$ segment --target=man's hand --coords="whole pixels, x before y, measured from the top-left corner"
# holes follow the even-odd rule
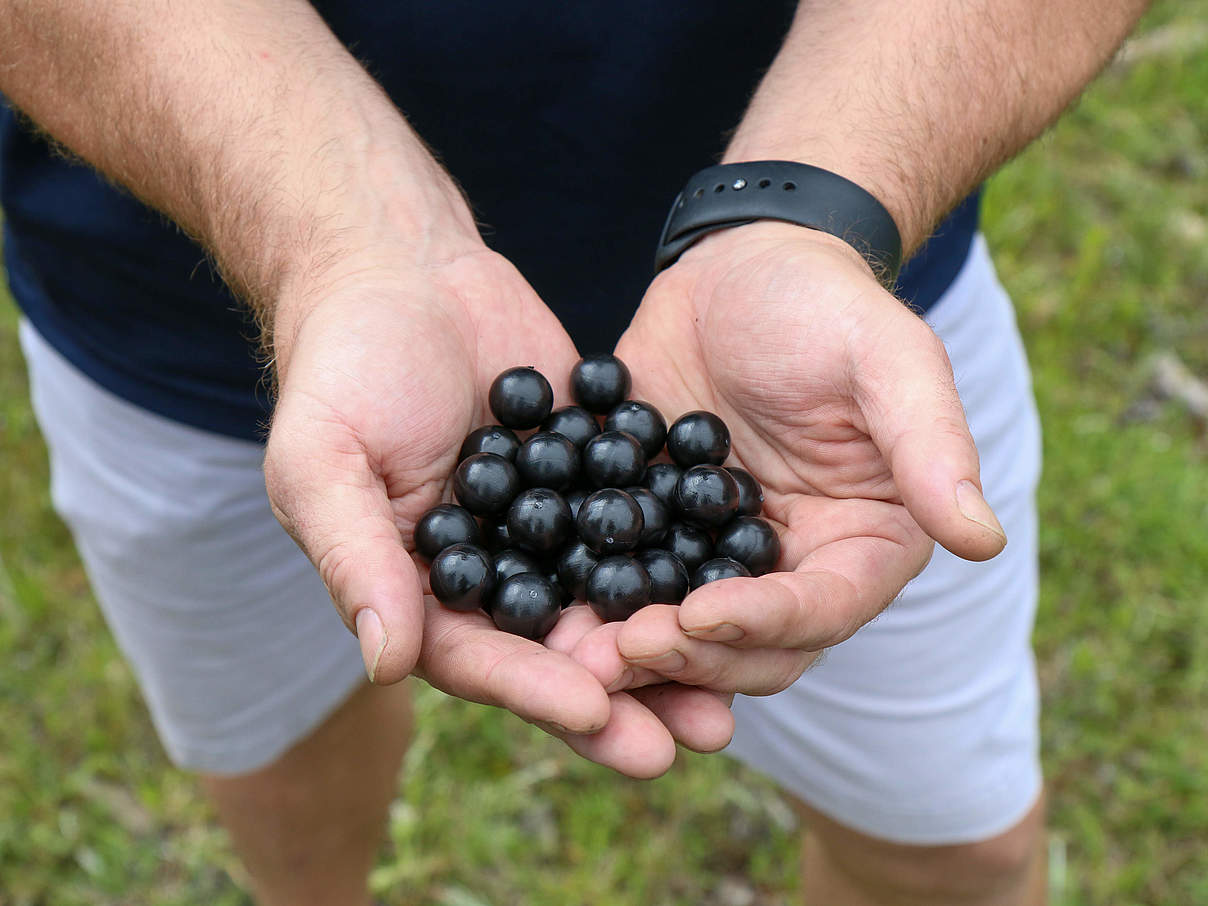
[[[561,399],[577,354],[565,331],[509,263],[483,248],[441,266],[426,268],[352,268],[296,319],[290,305],[279,306],[278,366],[281,388],[264,466],[276,514],[317,567],[345,623],[359,636],[367,670],[375,682],[394,683],[413,671],[436,687],[465,699],[503,706],[563,737],[581,754],[635,776],[653,776],[666,769],[674,757],[674,736],[693,748],[717,748],[728,740],[732,725],[726,703],[693,690],[647,697],[649,709],[624,692],[609,697],[601,683],[565,654],[496,629],[484,613],[454,613],[425,596],[426,572],[408,556],[416,523],[426,510],[444,498],[463,437],[476,426],[492,422],[485,393],[496,373],[517,364],[531,364],[550,377]],[[702,717],[681,731],[684,707],[703,708]]]
[[[927,563],[934,539],[959,556],[980,561],[997,555],[1007,540],[980,492],[978,460],[942,345],[926,324],[880,287],[866,264],[851,248],[826,234],[783,223],[762,222],[718,232],[701,241],[654,281],[617,351],[635,376],[634,396],[648,400],[672,419],[693,408],[720,414],[732,431],[732,461],[751,472],[765,486],[765,513],[784,542],[780,570],[761,578],[725,580],[694,591],[681,606],[646,607],[623,624],[604,625],[580,642],[574,654],[606,683],[635,685],[666,678],[728,692],[771,694],[791,684],[824,648],[842,641],[878,614]]]

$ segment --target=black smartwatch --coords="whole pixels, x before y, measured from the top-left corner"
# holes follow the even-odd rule
[[[780,220],[827,232],[847,242],[867,260],[876,275],[886,287],[894,285],[901,262],[901,238],[892,216],[872,194],[844,177],[808,164],[786,161],[756,161],[711,166],[694,174],[675,200],[664,224],[655,257],[655,274],[672,264],[690,245],[711,232],[764,219]]]

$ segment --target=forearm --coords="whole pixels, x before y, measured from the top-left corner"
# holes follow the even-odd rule
[[[783,47],[759,88],[726,153],[725,161],[783,159],[807,162],[841,174],[872,192],[889,210],[898,225],[906,254],[922,243],[940,217],[999,166],[1048,126],[1099,71],[1148,5],[1148,0],[921,0],[908,4],[886,0],[802,2]]]
[[[432,159],[396,109],[305,1],[215,0],[203,4],[120,0],[84,4],[72,0],[0,0],[0,90],[57,141],[172,219],[211,250],[227,282],[250,302],[267,327],[281,299],[304,305],[308,286],[333,276],[344,259],[357,268],[373,266],[374,254],[423,263],[472,248],[478,239],[473,220],[454,184]]]

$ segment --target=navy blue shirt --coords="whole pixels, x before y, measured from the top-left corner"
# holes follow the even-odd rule
[[[531,0],[527,2],[328,0],[314,4],[341,40],[362,60],[465,189],[490,245],[510,259],[563,321],[581,352],[611,351],[651,279],[652,254],[667,208],[691,172],[716,161],[787,29],[795,3],[698,0],[690,4],[662,4],[639,0]],[[201,251],[169,222],[79,165],[55,156],[7,110],[0,110],[0,200],[5,212],[5,260],[14,297],[37,329],[74,364],[112,392],[175,420],[236,437],[260,439],[269,409],[249,318],[207,265]],[[923,310],[946,289],[966,257],[979,215],[976,195],[959,208],[903,273],[898,290]]]

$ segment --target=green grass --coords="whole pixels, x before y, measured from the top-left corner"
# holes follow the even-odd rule
[[[1017,301],[1045,426],[1046,471],[1041,490],[1043,585],[1036,641],[1044,701],[1044,759],[1050,788],[1052,850],[1066,854],[1058,906],[1208,903],[1208,427],[1152,391],[1149,362],[1154,352],[1171,351],[1208,378],[1208,49],[1202,39],[1208,0],[1158,3],[1144,25],[1150,54],[1108,71],[1059,126],[991,181],[985,224],[1003,279]],[[0,906],[99,904],[246,904],[240,870],[189,777],[166,764],[124,664],[95,608],[68,535],[51,512],[44,451],[28,407],[12,308],[0,307],[0,866]],[[372,882],[388,904],[709,904],[724,883],[750,887],[760,904],[797,901],[795,821],[772,785],[722,759],[683,755],[671,774],[652,783],[629,782],[578,760],[553,741],[502,713],[455,701],[423,688],[418,697],[419,726],[390,822],[390,838]]]

